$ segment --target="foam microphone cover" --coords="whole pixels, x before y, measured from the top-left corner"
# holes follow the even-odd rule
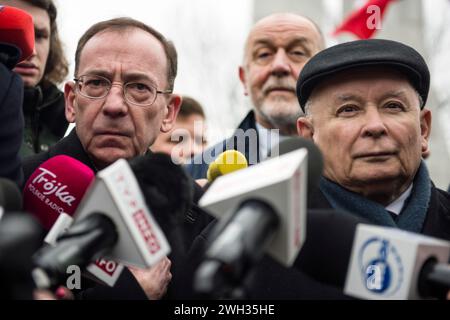
[[[192,203],[194,191],[193,186],[195,182],[191,178],[182,167],[172,162],[170,156],[160,153],[149,153],[149,154],[135,158],[129,161],[130,166],[136,178],[145,200],[153,215],[163,231],[171,246],[171,252],[168,258],[172,261],[171,272],[173,276],[168,294],[172,299],[186,298],[190,296],[190,290],[191,286],[189,281],[192,277],[192,270],[190,266],[190,262],[186,257],[186,253],[189,245],[186,241],[186,229],[183,224],[186,218],[186,214],[190,210]]]
[[[0,43],[9,47],[9,51],[12,47],[21,51],[17,62],[25,60],[33,53],[35,36],[34,31],[34,26],[32,16],[23,10],[14,7],[6,6],[0,6]],[[5,46],[1,46],[2,50],[8,50]],[[11,56],[12,51],[8,52],[5,53]]]
[[[158,222],[164,226],[166,222],[175,223],[180,223],[185,220],[185,215],[191,206],[193,198],[193,181],[184,170],[182,167],[172,162],[170,156],[160,153],[151,153],[146,155],[137,157],[129,161],[130,166],[134,173],[145,198],[147,205],[149,206]]]
[[[24,209],[34,214],[39,220],[46,230],[50,230],[60,213],[64,212],[72,217],[87,189],[95,177],[93,172],[89,167],[77,160],[71,157],[63,155],[59,155],[49,159],[43,163],[35,170],[26,183],[23,193],[23,201]]]
[[[0,221],[0,300],[5,299],[33,299],[32,292],[35,287],[31,275],[31,271],[33,267],[32,260],[32,256],[38,249],[41,245],[45,232],[35,217],[23,212],[7,212]]]
[[[291,152],[302,148],[306,148],[308,153],[308,193],[310,193],[317,187],[323,172],[323,158],[322,154],[319,149],[312,141],[297,137],[290,137],[280,142],[280,144],[272,149],[270,153],[271,154],[271,158]]]
[[[236,150],[226,150],[217,156],[215,160],[210,164],[207,172],[207,176],[208,182],[212,182],[220,176],[234,172],[248,167],[248,162],[244,155],[240,152]]]
[[[299,269],[308,275],[320,282],[340,288],[344,288],[349,263],[352,251],[354,237],[357,225],[361,223],[368,223],[366,220],[355,215],[346,212],[329,209],[309,209],[307,215],[307,235],[306,240],[294,264]]]
[[[22,199],[20,191],[17,186],[14,182],[8,179],[4,178],[0,178],[0,205],[6,212],[11,211],[18,211],[22,209]]]

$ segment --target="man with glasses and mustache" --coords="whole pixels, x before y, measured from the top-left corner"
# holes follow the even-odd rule
[[[270,150],[283,136],[296,135],[296,122],[298,117],[302,116],[296,96],[295,87],[298,76],[305,63],[314,55],[324,48],[324,39],[320,31],[314,22],[302,16],[290,13],[277,13],[266,17],[257,22],[251,30],[246,42],[243,64],[239,69],[239,77],[243,85],[245,94],[249,96],[253,106],[252,110],[241,123],[232,137],[208,149],[204,153],[193,158],[187,168],[195,179],[205,178],[209,163],[214,160],[216,156],[225,150],[236,149],[245,155],[250,165],[258,163],[267,157]]]
[[[54,156],[64,154],[83,162],[95,172],[104,168],[121,158],[130,159],[146,153],[160,132],[170,131],[176,119],[182,98],[172,92],[177,71],[177,53],[172,43],[156,30],[138,21],[128,18],[118,18],[97,23],[90,27],[79,40],[75,56],[75,80],[66,83],[64,90],[66,107],[65,112],[68,121],[76,124],[75,130],[47,151],[24,160],[25,182],[41,163]],[[170,260],[166,258],[152,268],[142,270],[125,268],[115,287],[109,288],[101,286],[85,290],[81,296],[86,299],[158,299],[163,296],[172,277]],[[198,222],[199,233],[209,220],[202,225],[202,216],[196,221],[193,217],[190,231],[194,232]]]

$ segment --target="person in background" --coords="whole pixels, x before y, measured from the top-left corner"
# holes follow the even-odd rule
[[[21,163],[20,151],[24,127],[24,122],[22,110],[18,106],[22,106],[23,96],[23,82],[20,76],[11,70],[19,62],[21,55],[21,50],[11,43],[3,42],[0,39],[0,119],[1,123],[0,130],[0,177],[10,179],[18,185],[23,183],[23,175]],[[30,20],[32,16],[27,16]],[[4,28],[0,32],[5,32]]]
[[[203,152],[207,142],[205,135],[205,113],[200,103],[191,97],[183,96],[180,110],[177,119],[173,128],[170,132],[160,133],[151,147],[151,151],[165,153],[170,155],[175,163],[183,163],[195,155]]]
[[[32,15],[35,27],[35,50],[29,58],[19,63],[13,70],[21,76],[24,84],[23,110],[25,119],[25,126],[23,142],[20,152],[22,157],[31,155],[48,150],[48,147],[54,144],[63,137],[68,127],[68,122],[65,117],[65,110],[64,95],[56,86],[64,81],[68,73],[68,63],[64,55],[56,24],[57,10],[52,0],[0,0],[0,4],[16,7],[25,11]]]
[[[244,89],[245,95],[249,96],[252,104],[252,109],[238,127],[233,136],[209,148],[199,155],[193,158],[187,166],[188,172],[196,179],[206,178],[206,174],[210,163],[221,153],[226,150],[235,149],[244,154],[249,165],[253,165],[267,158],[271,149],[284,137],[296,134],[296,122],[298,117],[302,115],[296,96],[295,85],[300,72],[307,61],[325,47],[324,39],[320,30],[313,21],[300,15],[289,13],[275,13],[259,20],[253,27],[248,36],[245,47],[243,63],[239,68],[239,77]]]

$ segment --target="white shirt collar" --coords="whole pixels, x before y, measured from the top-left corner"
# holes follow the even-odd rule
[[[392,212],[397,215],[399,215],[405,203],[405,202],[410,195],[412,191],[413,184],[411,182],[411,184],[407,189],[406,191],[401,194],[399,198],[398,198],[387,206],[384,208],[388,211]]]
[[[279,129],[268,129],[264,127],[258,123],[255,124],[257,129],[259,140],[259,154],[261,162],[267,158],[272,147],[278,144],[283,140],[288,138],[288,136],[284,136],[279,134]]]

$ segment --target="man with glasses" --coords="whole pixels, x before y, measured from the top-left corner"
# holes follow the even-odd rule
[[[68,136],[44,153],[27,158],[24,162],[24,172],[26,177],[30,176],[39,164],[51,157],[61,154],[70,156],[86,164],[96,172],[106,167],[121,158],[130,159],[136,156],[145,154],[160,132],[168,132],[172,127],[181,105],[181,96],[172,93],[177,69],[177,55],[173,44],[157,31],[138,21],[127,18],[119,18],[97,23],[87,30],[79,40],[75,55],[75,79],[66,83],[64,90],[66,107],[65,113],[68,121],[77,125]]]
[[[62,154],[70,156],[86,164],[95,172],[104,168],[121,158],[129,159],[146,153],[160,132],[167,132],[172,128],[181,104],[181,96],[172,93],[177,69],[177,54],[173,44],[157,31],[138,21],[128,18],[118,18],[98,23],[89,28],[79,40],[75,56],[75,80],[65,85],[66,119],[76,125],[75,129],[65,138],[45,152],[24,160],[25,181],[41,163],[52,157]],[[95,299],[137,299],[147,297],[151,299],[161,298],[164,293],[171,278],[170,261],[166,259],[153,268],[138,271],[132,270],[137,283],[126,269],[115,287],[110,290],[102,288],[96,292],[89,291],[84,297]],[[197,214],[190,217],[188,231],[195,235],[195,227],[200,231],[209,221],[208,217]]]
[[[166,132],[171,129],[180,107],[181,99],[179,95],[171,94],[175,79],[177,58],[175,48],[157,32],[136,21],[125,19],[115,19],[94,25],[80,38],[75,58],[75,81],[67,83],[65,87],[66,107],[66,116],[69,122],[76,123],[76,134],[95,168],[102,169],[120,158],[128,159],[145,153],[160,132]]]

